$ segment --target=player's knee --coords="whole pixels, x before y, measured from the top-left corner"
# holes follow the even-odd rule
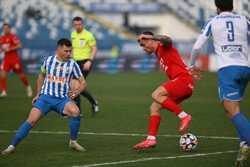
[[[29,119],[28,117],[27,122],[33,127],[36,125],[37,121],[33,119]]]
[[[225,111],[229,117],[232,117],[239,112],[240,112],[239,102],[230,101],[224,100],[223,105]]]
[[[78,107],[73,107],[75,108],[72,108],[70,112],[72,117],[76,117],[80,116],[80,109],[79,111]]]
[[[153,97],[151,98],[155,101],[158,101],[159,99],[159,93],[156,91],[154,91],[151,96]]]

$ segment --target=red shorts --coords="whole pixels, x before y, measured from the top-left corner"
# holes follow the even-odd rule
[[[16,73],[21,73],[22,71],[22,66],[19,56],[5,56],[3,59],[2,63],[0,67],[0,69],[6,72],[10,72],[8,71],[12,70]]]
[[[162,85],[166,90],[168,93],[168,97],[174,101],[178,104],[182,102],[184,100],[190,97],[192,94],[194,87],[194,82],[192,77],[191,76],[189,77],[180,77],[173,80],[168,81],[162,84]]]

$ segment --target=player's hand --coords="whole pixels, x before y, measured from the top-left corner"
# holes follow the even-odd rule
[[[6,48],[5,50],[4,48],[4,52],[9,52],[10,50],[10,48]]]
[[[201,80],[202,78],[202,74],[201,76],[202,70],[201,69],[194,66],[190,68],[189,69],[189,70],[191,74],[195,80]]]
[[[75,99],[78,95],[79,97],[80,92],[76,90],[71,90],[68,92],[68,96],[72,99]]]
[[[5,46],[7,47],[3,47],[0,49],[4,52],[9,52],[10,51],[10,47],[9,47]]]
[[[83,68],[85,68],[83,69],[89,71],[91,67],[92,63],[92,61],[88,61],[84,64]]]
[[[34,104],[39,97],[39,95],[36,95],[32,100],[32,105],[34,105]]]

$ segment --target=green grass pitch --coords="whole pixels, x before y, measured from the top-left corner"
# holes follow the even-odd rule
[[[149,111],[149,107],[151,103],[151,92],[167,78],[163,73],[154,72],[149,74],[125,73],[114,75],[109,75],[98,73],[91,74],[88,79],[88,87],[99,102],[101,111],[95,118],[91,117],[90,107],[86,100],[82,100],[82,106],[85,116],[82,120],[80,131],[82,132],[79,136],[79,142],[86,147],[87,152],[81,153],[74,152],[68,148],[68,121],[53,112],[49,113],[47,117],[43,118],[28,136],[17,148],[16,152],[8,156],[0,156],[0,167],[65,167],[80,166],[87,167],[102,166],[106,167],[110,166],[115,167],[150,167],[154,166],[161,167],[232,167],[238,150],[238,142],[235,130],[230,122],[226,117],[222,107],[219,103],[217,92],[217,82],[215,73],[205,73],[202,80],[198,82],[193,96],[182,104],[185,111],[193,115],[193,120],[190,131],[199,137],[199,145],[195,151],[188,153],[184,153],[180,151],[178,141],[179,139],[177,130],[179,122],[175,115],[165,110],[162,110],[162,120],[158,140],[158,144],[156,148],[143,152],[136,152],[132,150],[132,146],[142,140],[147,132],[147,123]],[[13,135],[13,130],[16,130],[22,122],[27,116],[31,107],[31,99],[27,98],[21,82],[14,75],[10,75],[8,82],[8,97],[5,99],[0,99],[0,150],[4,149],[9,143]],[[250,88],[246,90],[245,100],[242,104],[242,110],[250,119]],[[36,76],[29,76],[34,86]],[[225,138],[213,138],[215,137],[227,137]],[[250,165],[249,159],[247,166]]]

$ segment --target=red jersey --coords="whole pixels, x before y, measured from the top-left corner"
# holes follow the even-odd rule
[[[166,73],[170,80],[172,80],[180,76],[188,76],[192,77],[187,67],[183,61],[179,53],[176,48],[175,49],[172,45],[168,47],[165,47],[161,44],[159,44],[156,51],[156,55],[158,59],[160,66],[161,69],[166,72]]]
[[[8,35],[4,35],[0,37],[0,43],[2,48],[11,48],[15,46],[16,46],[16,44],[20,43],[20,41],[18,37],[14,34],[10,34]],[[12,50],[14,51],[5,52],[5,57],[19,56],[18,55],[17,50]]]

